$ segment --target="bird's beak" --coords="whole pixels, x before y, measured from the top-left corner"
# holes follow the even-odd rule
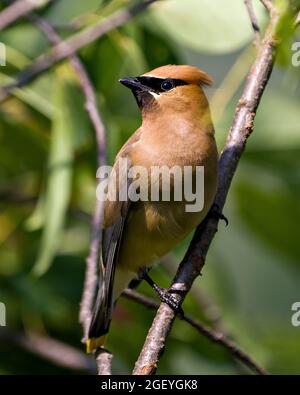
[[[137,77],[125,77],[120,79],[119,78],[119,82],[130,89],[134,91],[136,90],[140,90],[145,91],[150,89],[144,85],[139,81]]]

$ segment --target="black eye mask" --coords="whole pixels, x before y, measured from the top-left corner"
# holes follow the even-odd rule
[[[178,86],[187,85],[188,85],[188,83],[182,80],[178,79],[166,78],[166,79],[148,76],[140,76],[142,77],[137,77],[138,81],[143,85],[147,87],[151,90],[158,94],[168,91]]]

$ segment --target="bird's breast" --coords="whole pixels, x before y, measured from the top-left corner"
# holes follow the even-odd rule
[[[164,124],[157,129],[157,125],[149,126],[146,130],[142,128],[139,140],[134,144],[134,148],[130,152],[131,165],[142,166],[147,169],[148,179],[149,184],[153,167],[160,168],[164,166],[170,169],[176,166],[182,170],[178,177],[184,177],[184,168],[188,166],[192,168],[193,178],[195,182],[196,166],[204,166],[204,203],[201,210],[194,212],[188,212],[186,208],[186,201],[184,197],[179,202],[172,198],[168,201],[163,201],[161,193],[158,201],[151,200],[150,188],[148,195],[148,201],[140,201],[133,203],[129,211],[125,226],[118,264],[124,267],[130,266],[132,270],[136,270],[140,267],[150,265],[156,260],[167,253],[182,240],[203,220],[212,204],[216,189],[217,181],[217,162],[218,156],[213,133],[208,133],[184,121],[180,123]],[[171,173],[170,184],[171,197],[174,189],[174,183],[177,176]],[[160,183],[160,191],[162,193],[161,187],[164,183]]]

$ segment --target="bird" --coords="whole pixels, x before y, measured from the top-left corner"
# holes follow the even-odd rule
[[[118,81],[132,91],[141,113],[142,124],[131,136],[117,154],[113,168],[118,179],[117,190],[128,181],[128,176],[118,167],[122,161],[127,161],[129,168],[140,165],[149,172],[153,166],[166,166],[170,168],[177,166],[181,169],[189,165],[194,177],[196,166],[204,166],[204,203],[201,211],[188,213],[185,200],[177,201],[173,198],[166,202],[161,199],[161,184],[159,184],[159,199],[155,201],[108,199],[104,203],[101,250],[99,260],[99,283],[86,343],[88,352],[92,352],[104,344],[109,329],[115,302],[131,280],[140,276],[153,283],[146,270],[170,251],[197,227],[205,219],[213,205],[218,179],[218,153],[214,133],[214,129],[208,100],[204,92],[204,87],[212,85],[212,78],[198,67],[187,65],[164,65],[137,77],[124,77]],[[172,305],[172,298],[167,298],[167,294],[162,292],[162,301]],[[175,175],[171,186],[174,190]],[[108,188],[111,182],[109,175]]]

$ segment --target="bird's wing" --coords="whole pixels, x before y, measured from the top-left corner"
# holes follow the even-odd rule
[[[102,233],[102,250],[100,255],[99,276],[99,286],[92,318],[89,330],[89,339],[97,339],[105,335],[108,331],[112,315],[114,304],[114,278],[119,249],[121,243],[124,226],[130,205],[128,198],[126,201],[112,200],[106,201],[104,209],[104,226]],[[130,181],[128,178],[121,180],[119,185],[117,181],[116,189],[117,197],[120,188],[128,188]],[[114,167],[117,175],[116,180],[120,174],[119,165],[119,160],[117,160]],[[111,179],[108,184],[108,190],[112,184],[115,180]],[[105,218],[109,218],[109,224],[105,220]]]
[[[108,331],[112,315],[114,304],[114,295],[113,291],[115,271],[126,218],[129,210],[130,204],[127,191],[132,180],[128,179],[128,170],[131,166],[130,157],[130,151],[139,140],[142,131],[139,128],[131,137],[119,152],[113,169],[116,176],[114,180],[111,176],[108,185],[108,190],[115,187],[117,200],[107,200],[104,209],[104,226],[102,234],[102,250],[100,258],[99,273],[100,280],[94,309],[89,331],[88,352],[103,344],[103,337]],[[126,189],[127,200],[123,201],[118,201],[119,191]],[[123,163],[120,159],[126,159],[128,163]],[[115,185],[110,184],[117,181]],[[121,168],[124,165],[126,169]]]

